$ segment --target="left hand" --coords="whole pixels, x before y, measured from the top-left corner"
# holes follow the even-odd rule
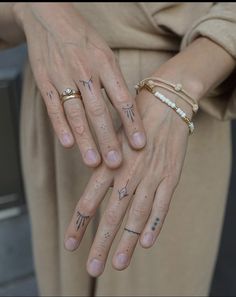
[[[136,98],[137,103],[140,109],[147,136],[147,146],[141,151],[135,151],[130,148],[123,130],[118,133],[124,156],[124,160],[120,168],[111,171],[103,162],[93,173],[84,192],[77,205],[72,219],[66,234],[65,245],[68,250],[75,250],[79,245],[88,224],[106,193],[110,185],[113,185],[112,193],[108,204],[100,222],[90,253],[87,264],[87,269],[90,275],[96,277],[102,274],[111,245],[130,203],[131,204],[125,229],[113,259],[113,265],[116,270],[124,270],[129,264],[136,245],[139,239],[141,246],[147,248],[152,246],[159,235],[170,205],[171,199],[180,177],[185,155],[189,132],[188,126],[182,120],[171,108],[157,99],[149,92],[142,90]],[[191,107],[183,101],[178,101],[177,96],[167,91],[159,90],[165,95],[180,106],[191,117]]]

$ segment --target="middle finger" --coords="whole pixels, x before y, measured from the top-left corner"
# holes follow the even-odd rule
[[[104,160],[106,164],[109,168],[116,168],[120,165],[122,160],[121,151],[120,147],[113,124],[108,108],[105,103],[102,97],[101,90],[99,82],[91,76],[86,76],[88,77],[79,79],[77,83],[81,92],[86,111],[87,114],[91,121],[96,134],[101,151]]]
[[[124,216],[127,208],[139,181],[138,177],[131,179],[127,176],[120,180],[115,181],[114,186],[110,200],[100,222],[93,244],[91,248],[87,263],[87,269],[90,275],[94,277],[99,276],[103,272],[110,248]]]

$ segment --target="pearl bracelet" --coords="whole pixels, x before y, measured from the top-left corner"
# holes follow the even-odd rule
[[[146,82],[142,87],[146,89],[150,92],[157,98],[164,103],[173,109],[181,118],[188,126],[190,134],[192,134],[194,130],[194,125],[192,121],[187,117],[185,112],[172,101],[159,92],[154,90],[153,86],[148,85],[148,82]]]
[[[188,126],[189,128],[190,134],[192,134],[194,130],[194,125],[192,121],[187,117],[185,112],[173,102],[162,94],[160,92],[156,91],[157,92],[153,93],[154,96],[159,99],[164,103],[166,104],[174,110]]]

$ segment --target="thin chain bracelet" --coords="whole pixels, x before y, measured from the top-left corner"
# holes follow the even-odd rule
[[[189,130],[189,133],[192,134],[194,130],[194,125],[192,121],[187,117],[185,112],[172,101],[159,92],[154,90],[153,86],[148,85],[148,83],[143,84],[143,88],[147,89],[150,92],[157,98],[164,103],[173,109],[188,126]]]
[[[172,83],[163,79],[156,77],[148,77],[139,82],[135,87],[136,90],[142,88],[147,81],[150,83],[157,84],[155,81],[159,82],[168,86],[172,88],[172,89],[162,86],[162,87],[167,89],[178,95],[181,98],[191,105],[194,113],[196,113],[197,112],[199,108],[198,104],[196,100],[192,98],[188,92],[184,90],[182,84],[179,83],[175,84]],[[183,95],[180,94],[182,93]]]

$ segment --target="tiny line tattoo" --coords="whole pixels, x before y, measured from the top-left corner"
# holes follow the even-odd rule
[[[134,122],[134,114],[135,116],[134,112],[134,109],[133,104],[131,105],[126,107],[122,107],[122,110],[125,112],[128,119],[131,119],[132,122]]]
[[[92,80],[92,75],[90,79],[86,81],[87,80],[79,80],[79,82],[81,82],[85,88],[87,86],[91,93],[92,89],[91,91],[91,86],[93,81]]]
[[[80,227],[83,227],[87,219],[89,219],[89,216],[86,216],[82,215],[78,210],[77,213],[77,218],[76,222],[77,230],[78,231]]]
[[[157,226],[160,221],[161,220],[157,217],[155,221],[152,226],[152,231],[156,231],[155,230]]]
[[[129,180],[128,180],[126,184],[122,189],[118,190],[119,196],[119,200],[121,200],[125,197],[128,196],[128,192],[127,187]]]
[[[130,233],[132,233],[139,236],[140,234],[141,236],[141,233],[133,231],[127,228],[124,228],[124,230]]]

